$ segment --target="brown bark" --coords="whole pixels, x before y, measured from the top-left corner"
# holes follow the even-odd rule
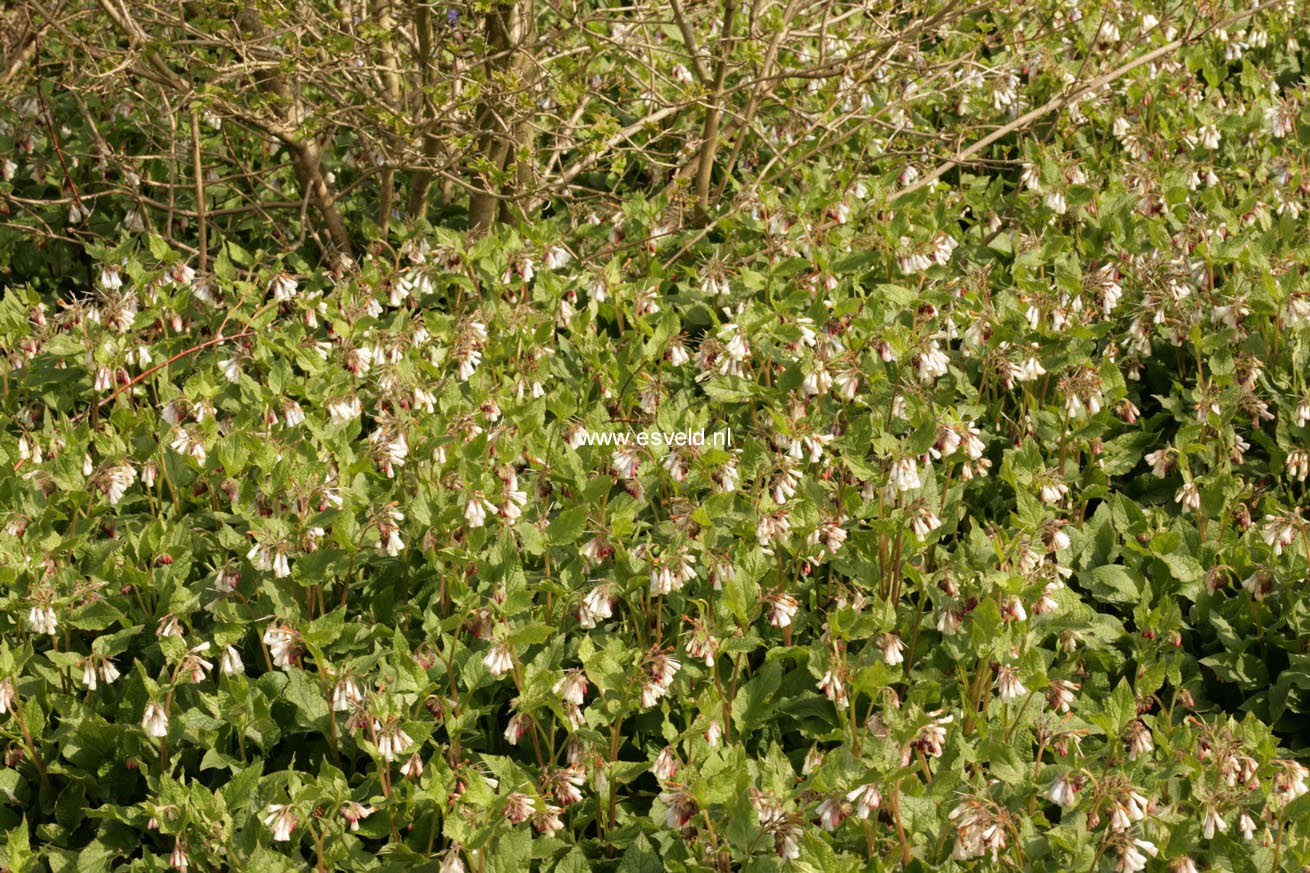
[[[532,180],[531,165],[521,159],[526,153],[533,137],[530,119],[518,116],[515,106],[522,98],[521,91],[532,88],[535,78],[529,48],[535,35],[535,10],[533,0],[511,0],[494,8],[486,15],[486,38],[490,53],[484,67],[486,73],[485,92],[477,114],[477,130],[482,132],[478,151],[488,164],[491,177],[470,194],[469,226],[476,233],[487,232],[497,219],[505,221],[521,217],[514,214],[519,199],[525,195]]]
[[[308,193],[309,200],[319,213],[330,241],[342,254],[350,255],[352,250],[349,232],[342,216],[336,205],[335,197],[322,171],[321,149],[314,140],[310,139],[286,144],[292,153],[293,168],[302,191]]]
[[[694,190],[697,206],[702,215],[708,213],[709,192],[715,158],[719,142],[719,130],[721,115],[721,108],[731,46],[731,34],[738,0],[724,0],[723,20],[718,42],[718,54],[712,91],[706,112]]]
[[[431,129],[435,121],[436,111],[430,91],[434,81],[434,71],[433,30],[431,8],[427,0],[416,0],[413,4],[414,28],[417,47],[417,58],[421,92],[420,125],[423,129],[421,152],[424,163],[430,166],[437,156],[439,141]],[[427,165],[415,172],[412,178],[407,212],[411,220],[427,216],[430,188],[435,174]]]
[[[374,13],[380,31],[384,34],[381,45],[382,72],[386,97],[391,112],[400,117],[404,112],[399,56],[396,48],[397,24],[393,11],[392,0],[377,0]],[[395,171],[389,165],[381,173],[381,193],[379,207],[378,224],[381,235],[385,237],[389,226],[395,196],[394,183]],[[395,140],[388,132],[387,140]]]
[[[303,195],[319,214],[325,231],[332,246],[343,254],[350,255],[352,251],[350,236],[322,167],[322,154],[320,146],[312,137],[306,136],[303,127],[306,113],[298,95],[282,73],[267,71],[256,76],[260,88],[278,98],[283,114],[281,122],[273,128],[291,155],[293,170]],[[257,8],[246,6],[238,14],[236,20],[241,32],[257,41],[266,35]]]
[[[191,124],[192,154],[198,228],[199,270],[203,275],[207,270],[208,249],[205,184],[205,178],[199,121],[200,115],[198,108],[194,103],[191,108],[190,120]]]

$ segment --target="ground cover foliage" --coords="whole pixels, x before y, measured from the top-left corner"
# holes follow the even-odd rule
[[[1134,4],[880,8],[745,6],[585,8],[588,24],[568,30],[561,8],[533,11],[533,52],[552,46],[564,68],[465,63],[518,50],[494,39],[523,9],[392,5],[377,29],[323,33],[304,23],[346,13],[269,7],[240,25],[246,62],[285,39],[314,47],[262,92],[227,79],[222,54],[221,14],[106,4],[9,20],[0,215],[0,854],[8,870],[840,871],[873,869],[1300,870],[1309,865],[1310,573],[1310,284],[1307,280],[1305,11],[1298,3],[1160,10]],[[444,46],[455,78],[389,81],[403,51]],[[598,444],[610,434],[705,432],[706,445]],[[48,63],[104,64],[83,88]],[[354,80],[348,48],[384,58]],[[499,133],[480,143],[458,128],[491,118]]]

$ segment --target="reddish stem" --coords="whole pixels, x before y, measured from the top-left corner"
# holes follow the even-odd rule
[[[140,374],[118,389],[114,393],[100,401],[97,407],[102,407],[115,399],[121,394],[155,373],[165,368],[180,359],[203,349],[231,340],[239,339],[253,335],[254,331],[248,329],[239,333],[228,336],[219,336],[179,352],[165,361]]]

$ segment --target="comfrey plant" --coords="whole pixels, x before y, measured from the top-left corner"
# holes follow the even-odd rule
[[[1070,59],[1175,43],[1183,27],[1120,3],[1088,15],[1062,4],[1054,30],[1013,42],[929,88],[933,66],[897,47],[893,65],[922,72],[897,92],[907,105],[871,156],[898,161],[897,135],[934,136],[924,118],[973,117],[997,128],[1062,94],[1047,136],[995,155],[1010,175],[958,162],[865,175],[860,161],[795,166],[787,186],[741,189],[738,210],[698,227],[671,191],[572,222],[561,215],[482,237],[422,225],[392,228],[359,256],[315,266],[301,252],[250,252],[232,238],[202,258],[133,223],[95,252],[94,282],[56,300],[18,285],[0,299],[0,630],[0,823],[6,868],[527,870],[1298,869],[1310,864],[1306,757],[1310,430],[1310,289],[1306,276],[1304,89],[1292,6],[1211,31],[1091,89],[1072,88]],[[732,432],[733,442],[600,444],[586,435],[620,430]],[[836,106],[886,98],[885,80],[814,80]],[[781,145],[806,134],[778,123],[766,132]]]

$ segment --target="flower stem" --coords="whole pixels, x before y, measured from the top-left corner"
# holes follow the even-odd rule
[[[45,764],[36,748],[26,721],[21,701],[18,695],[14,695],[14,710],[30,757],[40,777],[45,794],[53,799],[54,794],[52,790]]]

